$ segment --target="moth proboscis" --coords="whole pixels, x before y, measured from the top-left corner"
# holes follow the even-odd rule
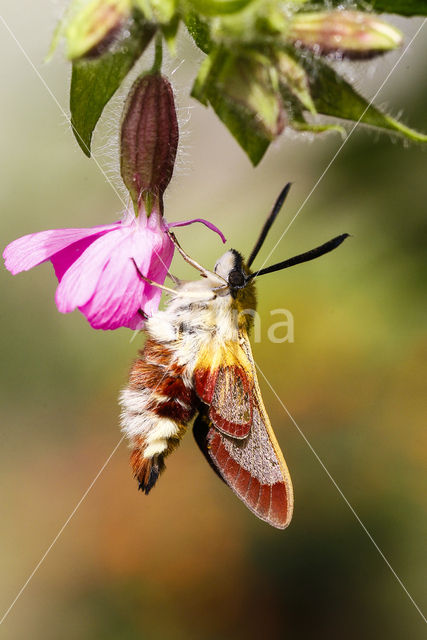
[[[174,278],[176,289],[167,289],[171,299],[165,309],[156,313],[146,321],[147,342],[131,368],[128,385],[120,395],[122,428],[132,445],[131,464],[140,489],[148,494],[165,468],[164,460],[178,445],[188,427],[193,423],[194,437],[201,451],[213,469],[256,516],[277,528],[284,529],[292,518],[294,497],[290,474],[263,404],[248,336],[256,307],[255,278],[316,258],[338,247],[349,234],[343,234],[312,250],[266,268],[253,272],[250,268],[283,204],[290,187],[289,182],[279,196],[247,261],[234,249],[227,251],[217,262],[213,271],[205,269],[186,254],[171,233],[179,253],[204,277],[196,281],[184,282]]]

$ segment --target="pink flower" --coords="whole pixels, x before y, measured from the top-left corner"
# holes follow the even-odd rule
[[[90,228],[49,230],[24,236],[7,245],[3,255],[7,269],[14,274],[27,270],[48,260],[52,262],[59,283],[56,293],[56,304],[60,312],[67,313],[77,308],[84,314],[93,328],[106,330],[122,327],[141,329],[144,323],[143,315],[151,316],[158,308],[162,291],[142,280],[135,267],[134,260],[143,276],[163,285],[173,256],[174,246],[166,231],[169,227],[201,222],[219,234],[225,243],[225,238],[215,226],[208,222],[200,219],[168,225],[157,212],[153,211],[148,218],[143,211],[137,218],[128,211],[125,220],[112,224]]]

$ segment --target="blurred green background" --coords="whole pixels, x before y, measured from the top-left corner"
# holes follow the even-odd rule
[[[153,640],[271,638],[422,638],[424,629],[422,618],[267,385],[261,381],[266,406],[290,467],[295,489],[295,516],[288,530],[279,532],[258,521],[212,473],[188,434],[150,497],[141,496],[131,475],[126,445],[121,445],[4,622],[4,638]],[[276,262],[347,231],[353,236],[336,252],[316,261],[259,281],[259,309],[262,320],[262,342],[253,346],[256,360],[318,455],[418,604],[425,607],[425,432],[422,425],[426,412],[425,254],[427,179],[425,151],[360,129],[350,139],[270,259]],[[129,331],[94,332],[80,314],[60,315],[54,304],[55,279],[50,265],[44,265],[15,277],[2,270],[1,452],[0,615],[5,611],[118,442],[117,392],[125,383],[129,364],[143,340]],[[294,183],[286,206],[258,262],[267,255],[338,148],[341,139],[332,135],[312,140],[285,134],[255,171],[215,116],[188,97],[198,52],[183,37],[177,60],[166,63],[176,87],[181,119],[181,146],[177,170],[165,204],[169,221],[204,216],[219,225],[233,246],[248,253],[268,210],[286,180]],[[4,26],[1,23],[1,246],[26,233],[63,226],[90,226],[115,220],[122,205],[93,162],[85,158],[74,141],[64,116]],[[42,63],[62,2],[6,2],[3,16],[65,110],[70,71],[60,52],[48,66]],[[414,127],[427,130],[426,33],[424,29],[377,99]],[[117,185],[117,132],[121,101],[117,97],[95,139],[96,156]],[[223,250],[218,238],[199,225],[180,230],[179,237],[189,253],[209,267]],[[369,65],[357,64],[351,72],[365,95],[372,95],[398,58],[397,53]],[[295,319],[295,342],[273,345],[267,339],[271,308],[291,309]],[[408,39],[421,22],[398,20]],[[174,271],[183,277],[191,273],[177,256]],[[129,78],[151,61],[150,51]]]

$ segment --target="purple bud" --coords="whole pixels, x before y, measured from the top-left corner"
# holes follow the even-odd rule
[[[133,85],[124,107],[121,129],[121,174],[124,182],[129,191],[135,206],[140,209],[143,200],[148,204],[154,200],[158,200],[161,208],[162,196],[172,177],[177,149],[179,133],[172,87],[166,78],[156,72],[140,76]]]

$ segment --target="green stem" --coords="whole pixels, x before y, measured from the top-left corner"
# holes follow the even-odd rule
[[[153,73],[159,73],[161,70],[163,54],[162,49],[162,32],[158,31],[155,38],[155,55],[153,65],[151,71]]]

